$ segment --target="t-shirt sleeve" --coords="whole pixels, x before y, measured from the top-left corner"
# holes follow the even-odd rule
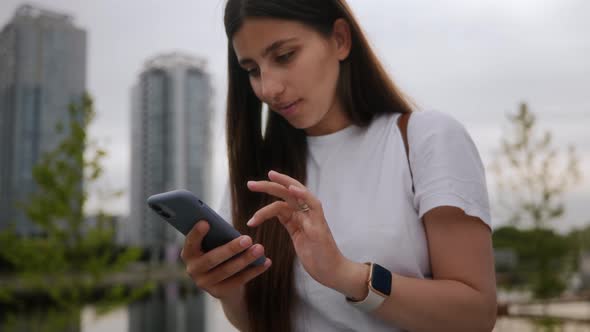
[[[452,117],[443,113],[435,111],[413,112],[408,125],[408,140],[410,148],[410,162],[412,169],[415,189],[414,204],[420,218],[431,209],[441,206],[452,206],[460,208],[468,215],[480,218],[491,229],[491,219],[489,201],[484,167],[477,149],[473,141],[464,126]]]

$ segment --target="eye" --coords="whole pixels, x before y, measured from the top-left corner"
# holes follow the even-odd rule
[[[247,72],[249,76],[254,77],[258,77],[259,75],[259,70],[258,68],[255,68],[251,69],[246,69],[246,73]]]
[[[288,62],[292,57],[294,55],[295,51],[294,51],[281,55],[276,58],[278,63],[283,63],[283,64]]]

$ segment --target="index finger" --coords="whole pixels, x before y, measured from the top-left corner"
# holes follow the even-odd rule
[[[295,179],[287,175],[278,172],[273,170],[271,170],[268,174],[269,179],[277,183],[282,185],[286,188],[287,188],[291,185],[301,188],[305,187],[302,183]]]
[[[181,258],[185,261],[189,258],[202,255],[201,246],[202,241],[209,229],[209,225],[207,221],[201,220],[195,224],[195,225],[191,230],[186,236],[183,248],[181,252]]]
[[[200,268],[198,268],[198,272],[206,272],[211,270],[220,264],[226,261],[247,249],[252,245],[252,241],[249,236],[245,235],[246,236],[241,236],[202,255],[199,259],[201,261]]]
[[[249,190],[255,192],[259,192],[266,193],[281,199],[285,201],[293,201],[293,198],[288,189],[282,185],[278,183],[269,181],[248,181],[247,185]]]

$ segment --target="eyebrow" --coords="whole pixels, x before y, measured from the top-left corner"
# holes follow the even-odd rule
[[[276,50],[282,46],[286,43],[296,40],[298,39],[294,37],[294,38],[285,39],[276,41],[274,42],[263,51],[262,56],[263,58],[267,57],[269,53]],[[243,66],[244,65],[255,61],[249,58],[245,58],[240,60],[239,59],[239,64]]]

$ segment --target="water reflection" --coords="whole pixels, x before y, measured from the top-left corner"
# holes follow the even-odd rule
[[[186,332],[205,331],[206,321],[205,313],[206,307],[206,294],[198,290],[193,283],[183,279],[179,281],[161,283],[141,299],[126,306],[120,305],[112,310],[105,314],[97,314],[98,307],[90,306],[82,308],[73,307],[70,311],[65,312],[46,306],[27,306],[21,311],[13,313],[0,308],[0,332],[96,332],[100,331],[119,332]]]
[[[128,306],[128,332],[156,332],[167,331],[172,332],[205,331],[205,294],[199,291],[194,286],[175,282],[171,282],[158,287],[147,297]]]
[[[92,308],[86,308],[83,312],[80,319],[72,322],[80,322],[80,325],[50,330],[48,322],[41,324],[35,315],[19,316],[17,324],[9,328],[0,325],[0,331],[13,331],[17,332],[34,331],[111,332],[227,332],[230,324],[216,327],[206,320],[218,314],[223,318],[223,313],[207,312],[207,295],[196,288],[191,282],[183,281],[162,283],[141,300],[99,317],[89,314]],[[559,322],[555,321],[551,324],[526,318],[506,317],[499,317],[493,332],[547,332],[551,331],[570,332],[590,332],[590,322],[581,322],[586,318],[581,316],[578,322],[572,320]],[[573,310],[570,303],[562,307],[571,312],[590,312],[590,302],[577,303],[578,307]]]
[[[530,319],[520,318],[509,318],[505,317],[497,320],[496,325],[493,332],[590,332],[590,323],[570,322],[563,322],[552,325],[544,325]]]

